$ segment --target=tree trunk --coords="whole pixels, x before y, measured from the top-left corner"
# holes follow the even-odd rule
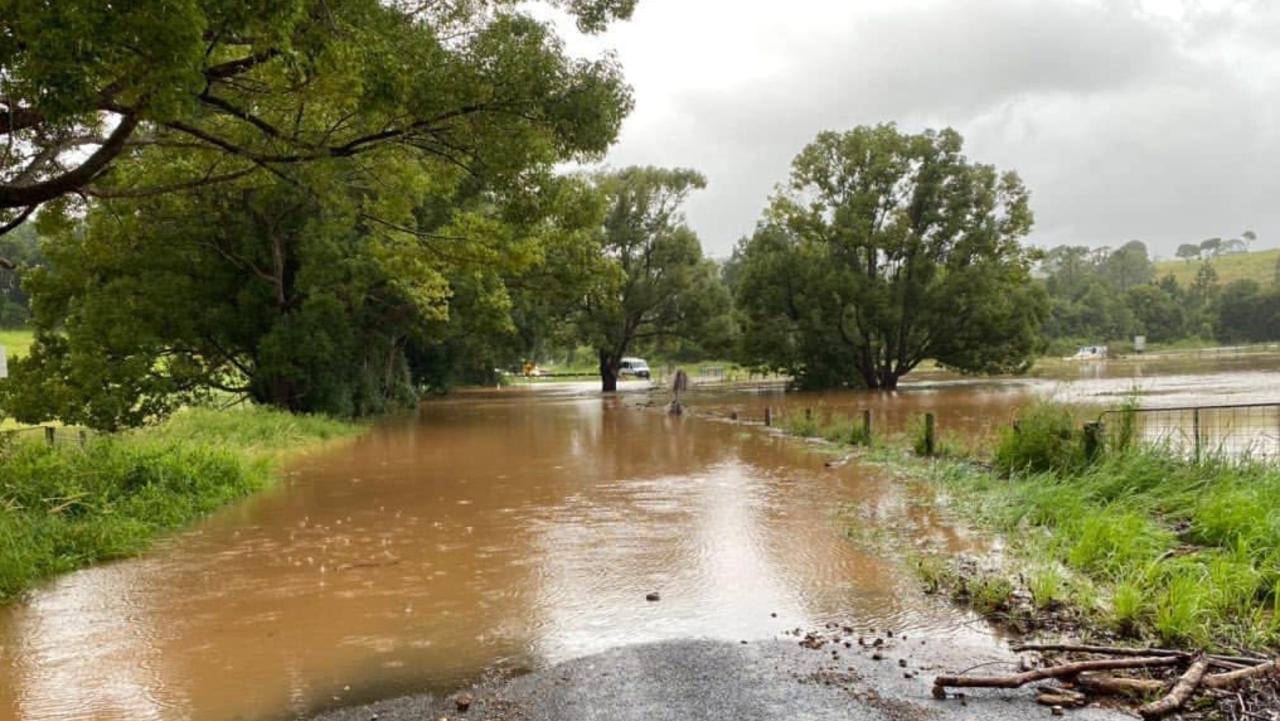
[[[600,372],[603,392],[616,392],[617,388],[617,379],[618,369],[620,365],[620,358],[605,351],[600,351],[599,355],[600,365]]]
[[[880,390],[895,391],[899,378],[897,374],[886,369],[882,374],[880,382]]]

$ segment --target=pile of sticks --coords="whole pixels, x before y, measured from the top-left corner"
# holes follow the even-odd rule
[[[1060,652],[1102,657],[1057,664],[1008,675],[985,676],[943,675],[934,679],[933,696],[946,699],[948,688],[1015,688],[1038,681],[1057,679],[1065,686],[1042,689],[1039,701],[1057,707],[1083,705],[1090,695],[1116,695],[1155,699],[1136,709],[1144,719],[1159,719],[1184,707],[1197,693],[1233,690],[1252,680],[1280,679],[1280,665],[1276,659],[1232,656],[1154,648],[1139,649],[1075,644],[1029,644],[1013,648],[1015,652]],[[1134,677],[1108,673],[1126,670],[1162,671],[1167,678]],[[1172,670],[1182,671],[1175,677],[1168,674]]]

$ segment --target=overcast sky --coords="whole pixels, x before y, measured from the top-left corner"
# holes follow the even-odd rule
[[[820,131],[893,120],[908,131],[951,125],[965,135],[969,158],[1017,170],[1030,189],[1037,222],[1029,241],[1043,246],[1065,243],[1114,246],[1134,238],[1146,241],[1155,254],[1170,256],[1178,244],[1214,236],[1236,237],[1247,228],[1259,233],[1258,247],[1280,246],[1280,3],[1169,0],[641,0],[633,19],[593,38],[570,37],[571,50],[586,55],[615,51],[635,92],[636,107],[606,162],[612,166],[643,164],[693,167],[707,174],[709,185],[688,203],[687,216],[710,255],[727,256],[737,239],[752,230],[774,185],[786,178],[791,158]]]

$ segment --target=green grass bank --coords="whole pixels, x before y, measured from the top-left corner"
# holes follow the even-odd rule
[[[40,433],[4,434],[0,447],[0,602],[9,601],[40,580],[103,561],[134,555],[144,550],[157,536],[181,527],[229,503],[272,484],[286,456],[358,433],[360,426],[331,419],[294,415],[257,406],[226,410],[188,409],[153,427],[111,435],[90,436],[83,447],[74,442],[48,445]]]
[[[1045,403],[1025,410],[1018,425],[972,447],[943,434],[935,458],[921,457],[920,425],[899,439],[867,439],[854,419],[837,419],[819,423],[801,416],[782,419],[785,431],[852,444],[870,445],[866,459],[887,464],[906,477],[926,482],[936,502],[948,504],[976,526],[1001,535],[1005,551],[979,563],[934,552],[914,557],[926,586],[1023,628],[1052,627],[1098,638],[1124,638],[1184,647],[1245,651],[1280,649],[1280,466],[1255,460],[1219,457],[1196,463],[1168,450],[1127,443],[1123,420],[1112,430],[1097,458],[1086,458],[1082,426],[1087,414]]]
[[[1268,287],[1275,283],[1277,264],[1280,259],[1280,249],[1267,249],[1233,255],[1226,255],[1208,260],[1192,260],[1172,259],[1155,262],[1155,274],[1157,279],[1172,274],[1181,286],[1188,287],[1193,283],[1199,270],[1207,263],[1211,265],[1217,274],[1218,282],[1224,285],[1233,281],[1243,279],[1253,280],[1263,287]]]
[[[4,346],[8,357],[12,358],[25,356],[34,341],[34,333],[29,330],[0,329],[0,346]]]

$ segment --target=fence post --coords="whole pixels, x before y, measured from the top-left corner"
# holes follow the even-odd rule
[[[87,442],[87,431],[83,429],[80,429],[77,435],[78,445],[82,448],[86,446]]]
[[[1083,429],[1084,439],[1084,450],[1086,459],[1091,462],[1097,459],[1103,447],[1104,425],[1103,421],[1094,421],[1085,424]]]
[[[56,428],[52,426],[45,426],[44,429],[45,441],[51,446],[55,444],[55,440]]]
[[[867,445],[871,445],[872,435],[872,414],[870,409],[864,409],[862,413],[863,417],[863,431],[864,441]]]
[[[739,417],[738,411],[735,410],[730,412],[730,419],[734,421],[737,421]]]
[[[1201,454],[1200,410],[1199,408],[1193,408],[1193,425],[1194,447],[1194,459],[1197,464],[1200,462]]]
[[[924,423],[925,421],[925,430],[924,445],[925,455],[931,457],[935,455],[936,448],[935,431],[936,422],[935,415],[931,412],[925,414]]]
[[[764,409],[764,424],[767,428],[772,425],[772,412],[771,408],[766,406]]]
[[[811,408],[805,408],[804,411],[805,421],[811,421],[813,416]]]

